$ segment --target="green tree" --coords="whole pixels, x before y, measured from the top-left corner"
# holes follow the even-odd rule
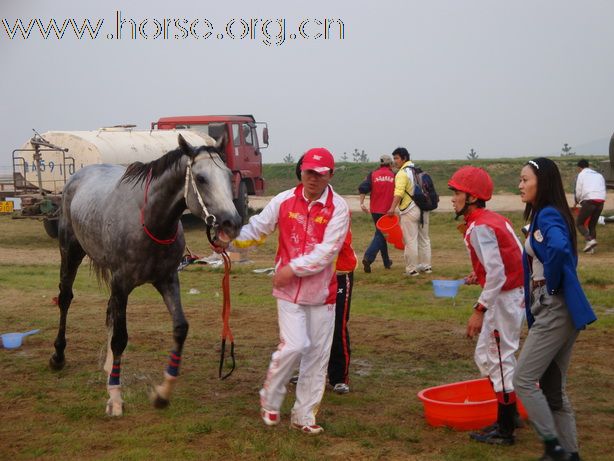
[[[348,157],[347,152],[343,152],[343,156],[342,154],[341,159],[342,162],[346,162],[348,161]]]
[[[479,156],[476,151],[472,148],[471,149],[469,153],[468,152],[467,159],[470,160],[474,160],[478,159]]]
[[[364,149],[360,152],[356,147],[352,155],[353,157],[353,161],[357,163],[365,163],[369,162],[369,159],[367,154],[365,153]]]
[[[561,155],[562,157],[567,156],[575,156],[576,154],[573,150],[572,152],[572,147],[567,144],[569,143],[564,143],[564,145],[561,150]]]
[[[283,162],[286,163],[290,164],[295,162],[293,155],[290,153],[283,158]]]

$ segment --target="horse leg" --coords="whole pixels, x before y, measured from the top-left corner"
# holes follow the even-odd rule
[[[104,369],[108,376],[107,388],[109,395],[109,399],[106,405],[106,414],[110,416],[122,416],[123,412],[123,400],[121,396],[121,383],[120,379],[121,369],[121,358],[128,341],[128,336],[126,322],[126,310],[128,294],[130,290],[126,290],[114,275],[111,285],[111,295],[108,302],[107,313],[108,344],[107,353]]]
[[[178,276],[175,271],[164,280],[154,283],[155,288],[160,292],[169,311],[172,317],[173,323],[173,336],[175,344],[175,349],[170,352],[169,361],[164,374],[164,382],[156,387],[151,397],[154,407],[159,408],[165,408],[169,403],[171,394],[174,388],[179,372],[180,365],[183,346],[188,333],[189,325],[186,319],[181,305]]]
[[[58,304],[60,311],[60,319],[58,332],[54,343],[55,351],[49,361],[50,367],[55,370],[59,370],[63,368],[65,363],[65,357],[64,352],[66,345],[66,340],[65,336],[67,315],[69,307],[73,298],[73,294],[72,287],[79,267],[85,255],[84,250],[74,237],[69,230],[61,230],[59,237],[60,242],[61,262]]]

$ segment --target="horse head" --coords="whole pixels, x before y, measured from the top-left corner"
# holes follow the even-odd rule
[[[188,158],[185,189],[185,197],[186,205],[192,214],[204,220],[207,225],[215,230],[217,239],[229,242],[239,234],[242,223],[242,219],[234,205],[231,182],[232,174],[230,170],[223,161],[218,149],[222,139],[213,146],[201,146],[196,148],[190,145],[180,133],[178,137],[179,148]]]

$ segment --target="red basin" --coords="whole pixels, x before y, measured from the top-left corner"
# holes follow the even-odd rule
[[[460,382],[428,388],[419,392],[418,397],[423,403],[425,416],[427,423],[433,426],[447,426],[459,430],[466,430],[479,429],[494,423],[497,418],[497,402],[495,394],[487,378]],[[518,411],[523,419],[527,418],[526,410],[518,399]]]

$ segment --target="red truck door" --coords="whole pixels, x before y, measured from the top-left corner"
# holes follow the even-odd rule
[[[240,170],[244,177],[256,178],[262,176],[261,154],[259,149],[258,140],[255,127],[248,123],[232,123],[232,132],[234,148],[234,168]]]

